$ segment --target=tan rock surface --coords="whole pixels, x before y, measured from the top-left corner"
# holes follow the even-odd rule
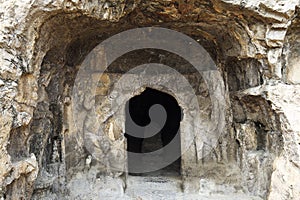
[[[214,127],[208,130],[205,136],[193,135],[199,126],[193,123],[193,108],[183,105],[185,117],[183,127],[184,140],[192,141],[194,145],[182,159],[182,178],[187,186],[193,185],[196,197],[199,192],[210,188],[225,195],[228,189],[246,196],[265,199],[298,199],[300,195],[300,186],[297,178],[300,174],[300,111],[299,34],[300,30],[299,1],[269,0],[195,0],[189,1],[177,0],[131,1],[101,0],[17,0],[13,1],[0,1],[0,199],[72,199],[75,191],[81,194],[85,192],[80,184],[88,184],[90,178],[95,182],[103,180],[88,176],[89,172],[96,176],[105,174],[107,179],[104,185],[115,189],[116,194],[122,193],[128,182],[122,179],[128,175],[112,171],[113,166],[126,168],[126,160],[121,150],[127,146],[123,136],[124,128],[124,117],[118,118],[113,116],[126,100],[142,91],[131,91],[132,87],[122,88],[128,92],[118,99],[112,92],[115,83],[130,68],[150,61],[165,64],[169,64],[187,78],[196,92],[201,112],[199,117],[207,125],[216,118],[209,118],[215,109],[214,105],[218,99],[223,99],[226,109],[223,113],[226,125],[219,143],[207,157],[202,158],[203,140],[212,139],[208,136]],[[128,29],[145,26],[155,26],[169,28],[187,34],[202,45],[210,54],[222,75],[221,79],[211,74],[207,83],[186,61],[166,52],[148,50],[133,53],[114,62],[98,81],[95,100],[85,92],[90,88],[81,88],[84,92],[77,94],[81,105],[77,111],[73,110],[72,89],[80,64],[91,50],[103,40],[115,34]],[[89,154],[86,150],[85,134],[97,132],[97,122],[106,127],[108,140],[95,141],[95,147],[102,162],[91,161],[91,165],[96,166],[92,170],[86,169],[85,164]],[[219,90],[218,95],[208,99],[208,87],[213,87]],[[94,106],[100,116],[98,122],[90,113]],[[114,109],[109,109],[113,98],[120,100]],[[102,70],[96,58],[90,60],[93,67],[97,66]],[[97,194],[99,187],[95,184],[89,189]],[[128,198],[138,198],[131,189]],[[80,120],[74,123],[73,118],[76,111]],[[200,181],[189,182],[189,175]],[[94,76],[88,80],[98,79],[96,71]],[[180,96],[187,96],[183,88]],[[209,187],[203,187],[200,183],[206,183]],[[110,193],[105,187],[103,193]],[[164,88],[156,88],[166,92]],[[106,160],[110,156],[112,161]]]

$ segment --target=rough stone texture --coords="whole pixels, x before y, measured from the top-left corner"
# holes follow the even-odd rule
[[[132,183],[124,173],[112,170],[116,166],[126,167],[126,157],[119,154],[119,150],[124,150],[126,141],[122,134],[124,127],[116,126],[116,120],[107,108],[111,89],[122,73],[137,65],[151,61],[170,65],[186,76],[197,93],[202,119],[208,123],[213,120],[213,105],[217,97],[208,100],[207,88],[214,87],[219,89],[219,97],[223,99],[227,109],[222,112],[225,117],[226,126],[217,146],[209,155],[202,159],[198,159],[203,149],[193,131],[186,132],[184,140],[192,140],[195,147],[182,156],[182,182],[183,194],[190,192],[196,195],[190,198],[199,198],[196,194],[205,193],[213,196],[217,193],[249,195],[264,199],[298,199],[300,195],[300,187],[298,179],[300,175],[300,120],[299,25],[299,1],[267,0],[256,1],[252,0],[197,0],[113,1],[79,0],[37,1],[25,0],[23,1],[0,1],[0,183],[0,199],[82,199],[85,191],[97,195],[105,195],[111,192],[101,184],[110,186],[117,196]],[[95,117],[87,115],[93,106],[90,96],[80,96],[82,104],[81,111],[83,120],[74,125],[71,94],[78,69],[85,56],[99,43],[110,36],[127,29],[144,26],[158,26],[177,30],[188,35],[197,41],[210,53],[223,77],[221,79],[209,74],[198,75],[190,65],[179,58],[166,52],[148,50],[134,52],[117,60],[100,80],[96,92],[96,106],[109,136],[100,140],[83,140],[95,131]],[[90,157],[84,146],[95,143],[101,163]],[[141,92],[141,91],[129,91],[123,101]],[[105,164],[107,156],[117,158],[114,163]],[[211,81],[205,83],[201,76],[209,76]],[[188,130],[189,123],[184,123],[181,128]],[[94,183],[90,188],[87,183],[91,178]],[[193,112],[188,108],[184,108],[187,115]],[[132,195],[128,195],[133,198],[143,198]],[[96,73],[91,78],[98,79]],[[197,125],[191,123],[193,130]],[[219,85],[213,85],[216,81]]]

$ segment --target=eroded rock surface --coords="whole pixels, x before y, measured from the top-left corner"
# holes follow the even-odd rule
[[[118,197],[124,195],[128,198],[142,198],[134,194],[133,186],[142,180],[128,177],[122,170],[126,168],[127,162],[122,150],[126,149],[126,140],[124,136],[124,117],[118,118],[113,115],[121,109],[121,104],[142,92],[143,88],[136,90],[130,87],[131,81],[124,85],[124,96],[115,96],[114,87],[118,80],[129,70],[135,66],[150,62],[154,62],[171,66],[185,77],[195,91],[200,110],[199,117],[207,129],[205,134],[195,134],[201,127],[193,122],[194,108],[181,104],[180,98],[176,99],[183,109],[185,117],[182,124],[182,141],[191,141],[193,147],[182,156],[180,186],[178,199],[183,198],[185,193],[192,193],[191,198],[201,198],[196,194],[207,195],[218,200],[219,195],[236,194],[236,198],[241,198],[246,196],[261,199],[298,199],[300,195],[300,187],[298,177],[300,177],[300,68],[299,34],[300,28],[299,1],[269,0],[203,0],[159,0],[151,1],[137,0],[119,1],[73,0],[43,1],[21,0],[19,1],[0,1],[0,171],[0,199],[83,199],[85,192],[90,193],[90,198],[114,194]],[[97,82],[96,91],[89,91],[96,96],[87,95],[89,88],[81,88],[86,92],[77,94],[80,105],[75,112],[73,105],[72,91],[80,65],[91,50],[104,40],[122,31],[134,28],[149,26],[164,27],[184,33],[194,39],[206,49],[216,64],[221,77],[209,73],[200,75],[191,65],[179,56],[160,50],[148,49],[130,52],[116,60],[103,74],[95,69],[91,69],[93,73],[87,80]],[[202,159],[203,149],[210,147],[203,146],[203,138],[209,140],[210,133],[217,130],[222,132],[222,137],[218,138],[218,145],[206,156]],[[103,125],[106,137],[100,138],[89,137],[97,132],[98,121]],[[220,124],[225,123],[225,128],[221,130],[212,126],[212,122],[217,122],[216,111],[220,112]],[[172,94],[172,92],[159,86],[153,81],[151,87]],[[95,150],[96,159],[90,155],[87,146]],[[110,105],[113,99],[117,99],[117,106],[111,109]],[[179,95],[184,99],[186,90],[181,88]],[[82,120],[74,122],[74,113],[80,113],[77,117]],[[95,109],[99,119],[91,114],[91,109]],[[209,93],[211,88],[215,89],[216,95]],[[96,62],[96,58],[91,60],[92,64]],[[144,199],[150,198],[148,192]],[[134,76],[127,79],[134,80]]]

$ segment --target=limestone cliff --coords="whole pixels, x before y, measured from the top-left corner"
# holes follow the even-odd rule
[[[191,140],[194,146],[182,159],[183,189],[197,193],[208,191],[212,194],[216,192],[240,192],[264,199],[299,199],[300,195],[300,87],[300,16],[299,1],[269,0],[158,0],[151,1],[141,0],[24,0],[6,1],[2,0],[0,6],[0,199],[82,199],[85,193],[96,194],[88,198],[96,198],[102,181],[121,193],[126,187],[126,175],[112,171],[92,159],[90,173],[85,173],[89,156],[83,136],[76,130],[73,117],[71,92],[81,63],[88,54],[95,46],[111,36],[126,30],[139,27],[164,27],[186,34],[201,44],[214,60],[222,78],[211,76],[207,84],[182,58],[160,51],[138,51],[117,60],[101,78],[95,72],[92,78],[99,79],[101,83],[97,88],[97,102],[90,101],[90,96],[82,96],[82,121],[75,125],[85,133],[94,131],[94,117],[89,115],[92,106],[96,108],[107,131],[108,139],[101,140],[98,155],[105,163],[106,155],[118,156],[118,149],[124,149],[126,141],[122,133],[123,128],[116,125],[117,121],[105,107],[111,102],[108,96],[114,83],[127,71],[132,67],[150,60],[159,63],[174,63],[173,67],[186,77],[196,91],[201,111],[201,120],[208,125],[214,102],[223,98],[225,127],[218,144],[207,157],[198,159],[201,150],[197,137],[187,135],[186,139]],[[208,98],[208,84],[221,83],[218,87],[225,91],[212,98]],[[183,106],[186,116],[193,112],[193,108]],[[97,179],[103,172],[108,179]],[[80,189],[85,183],[92,186]],[[127,96],[139,94],[140,90]],[[181,96],[185,96],[186,91],[182,90]],[[204,182],[208,187],[200,186]]]

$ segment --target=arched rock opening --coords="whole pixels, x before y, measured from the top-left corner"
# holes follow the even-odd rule
[[[128,110],[126,113],[125,132],[125,136],[127,139],[127,151],[134,153],[149,153],[158,152],[158,150],[163,149],[163,151],[155,154],[147,161],[136,159],[132,156],[128,155],[128,169],[131,173],[131,169],[138,168],[142,161],[147,165],[154,165],[167,159],[167,154],[178,154],[178,159],[170,163],[163,169],[169,169],[164,171],[162,170],[161,175],[171,174],[176,175],[180,174],[181,151],[180,132],[180,122],[182,118],[182,111],[175,98],[168,94],[147,87],[141,94],[130,99],[128,103]],[[168,145],[173,141],[175,149],[169,149],[170,152],[163,152],[169,150],[164,147]],[[137,129],[132,123],[145,128]],[[158,105],[162,106],[155,109],[153,106],[158,106]],[[155,110],[150,113],[151,108]],[[160,109],[164,109],[166,113],[165,113]],[[148,125],[152,123],[153,127]],[[150,133],[152,136],[148,136]]]
[[[83,175],[89,155],[80,135],[72,128],[76,126],[92,132],[94,121],[89,119],[89,115],[83,116],[84,121],[74,124],[73,115],[71,93],[75,78],[81,63],[87,54],[99,43],[110,36],[127,29],[146,26],[160,26],[180,31],[190,36],[201,44],[210,54],[222,75],[222,80],[227,93],[221,94],[226,100],[226,126],[223,137],[219,139],[219,143],[207,157],[199,159],[202,149],[197,146],[197,139],[189,138],[193,143],[193,148],[185,155],[187,159],[183,160],[185,183],[183,188],[197,191],[201,190],[201,185],[190,187],[193,183],[193,177],[220,185],[229,183],[229,187],[234,191],[239,191],[263,197],[267,196],[272,170],[273,158],[280,154],[282,143],[280,134],[279,121],[270,104],[262,98],[243,93],[243,90],[260,85],[263,81],[263,76],[270,76],[270,70],[263,65],[264,60],[256,56],[255,44],[249,42],[248,28],[262,18],[249,11],[246,24],[238,19],[241,12],[234,6],[236,14],[225,15],[219,10],[226,10],[226,4],[213,6],[211,2],[205,2],[195,1],[192,6],[177,3],[165,5],[156,1],[149,4],[142,1],[137,7],[125,8],[126,12],[112,14],[118,7],[111,6],[97,14],[91,9],[88,13],[82,12],[54,12],[39,18],[43,23],[37,27],[38,37],[34,46],[32,69],[26,69],[18,84],[20,88],[24,87],[30,80],[38,84],[29,86],[35,88],[38,95],[32,106],[22,104],[23,99],[30,100],[30,95],[20,89],[20,100],[21,110],[30,112],[34,108],[32,120],[28,125],[14,128],[10,135],[9,153],[13,160],[18,160],[18,156],[25,157],[32,153],[36,155],[40,170],[33,192],[34,198],[47,197],[60,198],[68,195],[78,197],[88,191],[74,191],[75,185],[81,182],[76,176],[89,177]],[[103,102],[110,93],[114,83],[122,74],[132,67],[149,60],[161,63],[170,63],[186,76],[196,92],[201,111],[200,115],[203,120],[210,120],[212,109],[212,104],[207,87],[200,74],[197,74],[189,64],[174,55],[157,50],[153,51],[148,49],[130,54],[112,64],[105,74],[99,78],[95,72],[94,79],[100,79],[95,102]],[[121,140],[122,127],[111,126],[115,121],[109,116],[103,124],[112,139],[103,142],[103,146],[109,146],[107,151],[113,153],[115,141]],[[89,165],[97,172],[95,177],[99,177],[103,174],[108,174],[106,167],[93,160]],[[82,108],[87,114],[93,106],[88,96],[83,96]],[[104,103],[99,103],[97,107],[101,115],[106,116]],[[122,174],[115,173],[117,182],[124,178]],[[17,181],[8,187],[8,191],[13,191],[13,186],[18,185]],[[111,17],[109,22],[105,17],[106,10]],[[27,191],[30,197],[33,191]],[[120,142],[120,148],[125,144]],[[21,148],[16,150],[15,145]]]

